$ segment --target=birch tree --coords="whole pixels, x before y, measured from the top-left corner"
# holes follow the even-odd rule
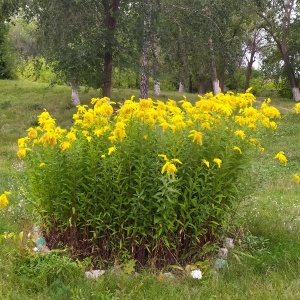
[[[151,34],[151,29],[152,7],[152,1],[150,0],[144,0],[143,3],[143,14],[144,18],[143,23],[143,41],[141,59],[141,73],[140,94],[140,98],[143,99],[147,99],[148,97],[148,84],[149,68],[150,56]]]

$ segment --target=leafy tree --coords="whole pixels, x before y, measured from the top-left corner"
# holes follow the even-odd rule
[[[8,33],[8,28],[9,30],[8,23],[9,21],[11,16],[16,12],[19,6],[19,1],[17,0],[0,0],[0,78],[8,78],[12,77],[12,61],[11,54],[10,50],[8,46],[6,37]]]
[[[281,60],[283,61],[287,78],[295,101],[300,101],[300,92],[298,87],[297,78],[295,71],[295,67],[291,55],[289,41],[291,33],[291,29],[299,14],[299,5],[298,1],[292,0],[275,0],[271,1],[255,0],[253,1],[257,14],[261,20],[262,26],[269,38],[273,40],[279,52]]]
[[[44,56],[52,63],[56,72],[62,75],[72,88],[72,100],[75,105],[80,103],[78,92],[79,85],[83,84],[97,88],[102,87],[103,95],[110,97],[113,53],[116,46],[115,32],[120,4],[120,0],[114,0],[110,1],[106,0],[99,1],[91,0],[52,0],[50,1],[39,0],[35,1],[26,1],[26,5],[25,11],[27,18],[37,20],[38,27],[39,41],[42,47]]]

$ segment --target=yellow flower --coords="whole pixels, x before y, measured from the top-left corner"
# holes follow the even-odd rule
[[[22,158],[26,156],[28,150],[29,151],[32,149],[28,148],[22,148],[18,150],[17,154],[19,158]]]
[[[38,116],[38,121],[41,126],[47,125],[45,126],[51,126],[51,127],[55,125],[55,119],[54,119],[50,116],[49,112],[45,110],[45,111]]]
[[[37,130],[35,128],[29,127],[31,128],[27,129],[28,133],[28,137],[31,139],[33,139],[37,138],[38,134]]]
[[[241,147],[235,146],[233,146],[233,150],[235,150],[239,152],[241,155],[242,153],[242,152],[240,148]]]
[[[273,121],[271,121],[270,124],[270,128],[275,129],[273,130],[277,129],[277,124]]]
[[[115,142],[117,140],[117,136],[115,136],[112,132],[112,135],[107,138],[111,141],[109,142]]]
[[[114,146],[109,148],[108,149],[108,155],[111,155],[115,150],[116,152],[116,147]]]
[[[168,160],[167,156],[163,154],[160,154],[157,156],[162,157],[165,161],[169,161]]]
[[[170,177],[171,175],[174,180],[175,175],[174,175],[177,170],[176,166],[172,163],[169,163],[167,167],[167,173]]]
[[[101,157],[102,158],[104,159],[106,156],[105,154],[102,154]]]
[[[162,168],[161,173],[161,174],[165,174],[163,173],[167,172],[168,176],[172,176],[173,180],[175,178],[175,174],[177,171],[177,167],[176,169],[175,163],[183,164],[182,163],[179,159],[174,158],[170,160],[168,159],[166,155],[162,154],[158,155],[158,156],[163,158],[166,162]]]
[[[214,158],[213,161],[215,163],[219,166],[217,167],[220,168],[222,163],[222,160],[218,158]]]
[[[294,111],[295,109],[296,114],[300,113],[300,103],[296,103],[298,104],[295,104]]]
[[[76,136],[74,132],[69,132],[66,136],[67,138],[70,142],[76,140]]]
[[[174,175],[176,171],[177,173],[177,169],[175,165],[176,164],[174,164],[169,161],[168,160],[162,168],[161,173],[164,174],[166,170],[168,172],[166,173],[174,179]]]
[[[7,200],[7,195],[11,194],[11,192],[7,192],[5,191],[4,193],[0,195],[0,208],[7,206],[9,203],[8,198]]]
[[[65,142],[61,143],[60,147],[62,151],[64,151],[70,148],[71,144],[70,142]]]
[[[204,122],[201,124],[201,128],[204,129],[210,129],[211,127],[210,123],[208,122]]]
[[[243,130],[237,130],[236,132],[235,130],[235,135],[241,138],[242,139],[246,138],[245,137],[245,134]]]
[[[95,136],[99,137],[103,134],[103,130],[101,129],[96,129],[93,131],[94,135],[97,135]]]
[[[288,160],[287,159],[283,151],[281,151],[277,153],[274,158],[278,159],[278,160],[286,166]]]
[[[57,143],[56,136],[51,132],[46,132],[41,138],[41,142],[48,145],[56,145]]]
[[[170,127],[170,123],[169,125],[166,121],[161,122],[159,125],[163,128],[163,132],[164,131],[168,128]]]
[[[183,163],[178,159],[175,158],[170,160],[172,161],[170,162],[175,163],[175,162],[181,164]]]
[[[197,142],[195,143],[202,145],[203,143],[203,136],[202,132],[197,131],[195,130],[191,130],[190,133],[191,134],[187,137],[193,137],[193,142]]]
[[[27,141],[30,139],[27,137],[23,138],[18,139],[18,147],[21,148],[26,148],[27,146]]]
[[[259,145],[259,142],[254,138],[250,138],[250,140],[249,140],[252,145],[255,146]]]
[[[299,183],[300,183],[300,176],[297,174],[293,174],[294,179]]]
[[[39,167],[44,167],[46,165],[43,161],[42,163],[40,163]]]
[[[271,119],[274,118],[280,118],[281,116],[280,112],[277,108],[273,107],[270,107],[265,105],[264,107],[262,104],[262,113],[267,117]]]
[[[210,164],[208,163],[210,162],[204,159],[202,159],[202,161],[209,169]]]

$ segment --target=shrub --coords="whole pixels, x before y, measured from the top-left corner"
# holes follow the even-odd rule
[[[277,124],[271,119],[280,117],[280,112],[266,101],[258,108],[254,108],[255,97],[248,92],[244,94],[229,93],[214,96],[210,93],[200,98],[194,105],[185,99],[177,103],[172,100],[164,102],[147,99],[136,101],[132,97],[116,110],[108,98],[92,99],[93,108],[79,105],[77,113],[73,115],[74,123],[69,130],[61,129],[46,110],[38,118],[39,126],[28,130],[28,135],[18,141],[19,147],[18,156],[26,161],[26,180],[24,185],[27,201],[34,206],[51,247],[68,246],[73,254],[83,256],[100,255],[102,259],[110,261],[130,256],[144,264],[150,260],[157,265],[199,257],[202,245],[218,240],[227,229],[236,208],[249,189],[248,183],[251,154],[256,150],[263,150],[257,138],[264,128],[275,129]]]

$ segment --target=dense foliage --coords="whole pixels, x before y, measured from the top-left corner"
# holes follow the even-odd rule
[[[45,110],[38,118],[39,126],[29,128],[27,137],[19,139],[19,155],[26,163],[25,181],[23,186],[27,202],[33,205],[51,247],[68,246],[73,254],[85,256],[98,255],[105,260],[123,259],[130,256],[144,264],[150,261],[157,265],[201,257],[201,246],[219,239],[228,230],[236,208],[249,189],[249,166],[251,155],[255,150],[263,150],[258,138],[263,128],[276,129],[276,124],[272,119],[281,117],[279,111],[265,102],[259,107],[254,107],[255,97],[248,92],[244,94],[227,93],[216,96],[208,94],[200,98],[194,105],[184,98],[179,104],[172,100],[165,102],[148,99],[137,101],[127,100],[118,107],[107,98],[92,98],[93,108],[79,105],[77,113],[73,115],[74,125],[68,130],[57,127],[53,118]]]

